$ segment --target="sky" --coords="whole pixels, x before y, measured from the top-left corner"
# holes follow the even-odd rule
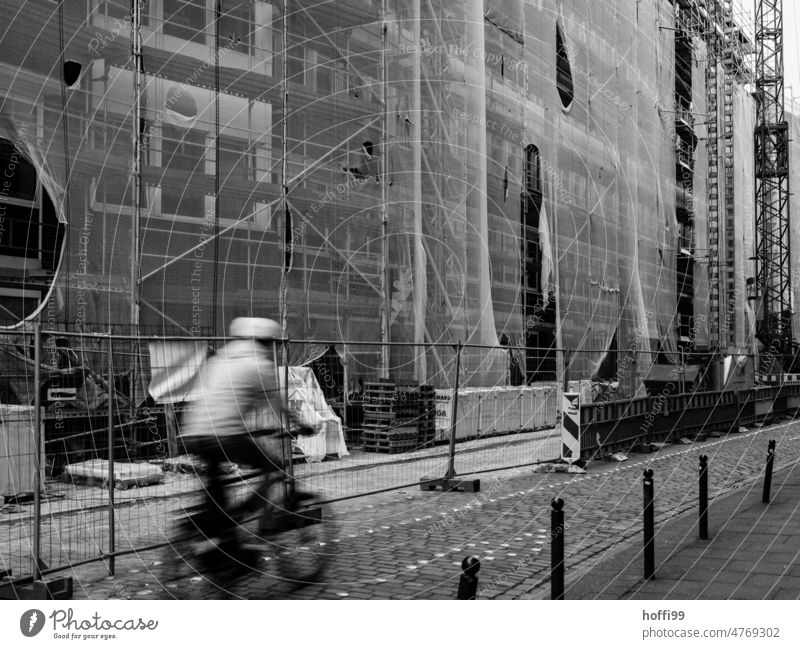
[[[784,62],[785,68],[784,73],[786,88],[785,92],[787,97],[795,96],[800,102],[800,45],[798,41],[798,28],[800,28],[800,10],[797,0],[784,0],[783,4],[784,18]]]

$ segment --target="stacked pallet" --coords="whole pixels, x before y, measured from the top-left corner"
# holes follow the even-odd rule
[[[419,387],[418,398],[418,414],[417,426],[418,432],[418,446],[431,445],[434,443],[436,435],[436,414],[435,391],[434,387],[429,385],[423,385]]]
[[[362,437],[364,450],[370,452],[393,453],[405,452],[413,449],[416,445],[416,427],[402,426],[397,426],[396,408],[398,399],[395,390],[395,385],[387,380],[380,380],[377,382],[365,384],[364,403],[363,433]]]
[[[395,405],[395,421],[396,425],[405,427],[416,426],[419,418],[419,395],[416,390],[416,386],[398,386],[397,391],[397,397]]]

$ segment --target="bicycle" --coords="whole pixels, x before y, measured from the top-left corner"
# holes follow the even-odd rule
[[[206,504],[201,504],[188,508],[177,522],[177,531],[167,549],[168,554],[178,555],[179,561],[175,562],[175,556],[168,556],[165,563],[175,571],[182,565],[211,583],[229,585],[253,573],[270,574],[274,565],[278,576],[294,590],[321,581],[329,565],[334,545],[331,541],[335,533],[335,525],[327,507],[317,502],[316,494],[298,490],[292,479],[284,481],[284,497],[267,511],[263,506],[256,516],[243,519],[232,516],[233,522],[222,535],[211,539],[204,529],[203,520],[207,513]],[[227,480],[225,486],[262,476],[262,472],[253,472],[239,479]],[[173,581],[186,575],[171,574]],[[242,507],[240,511],[249,511],[253,507]],[[269,524],[269,529],[264,529],[262,521]],[[272,515],[264,519],[265,511]]]

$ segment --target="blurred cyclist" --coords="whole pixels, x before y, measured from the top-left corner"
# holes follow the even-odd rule
[[[235,528],[238,514],[259,507],[266,509],[261,519],[260,532],[269,533],[275,510],[269,499],[270,487],[281,479],[282,465],[280,458],[265,450],[247,430],[246,421],[254,411],[265,406],[271,414],[276,428],[280,427],[281,413],[287,413],[289,422],[297,427],[298,434],[309,434],[315,431],[299,422],[293,412],[287,408],[277,381],[273,342],[281,338],[281,328],[275,321],[263,318],[235,318],[230,326],[229,333],[235,339],[203,364],[197,378],[196,399],[189,411],[182,436],[188,451],[200,455],[206,463],[206,507],[199,526],[210,543],[209,550],[230,539],[230,534]],[[266,477],[256,492],[244,503],[234,508],[227,499],[222,467],[225,462],[249,465],[264,471]]]

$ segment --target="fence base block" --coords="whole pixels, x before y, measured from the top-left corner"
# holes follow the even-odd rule
[[[721,438],[726,434],[720,431],[711,431],[707,433],[707,437],[710,438],[716,439]]]
[[[469,492],[471,493],[480,491],[480,479],[460,480],[453,478],[426,478],[424,477],[420,479],[420,486],[422,491],[431,491],[440,490],[444,492],[456,491],[459,492]]]
[[[73,592],[73,577],[61,577],[45,581],[32,581],[25,583],[0,582],[0,600],[67,600],[72,598]]]

